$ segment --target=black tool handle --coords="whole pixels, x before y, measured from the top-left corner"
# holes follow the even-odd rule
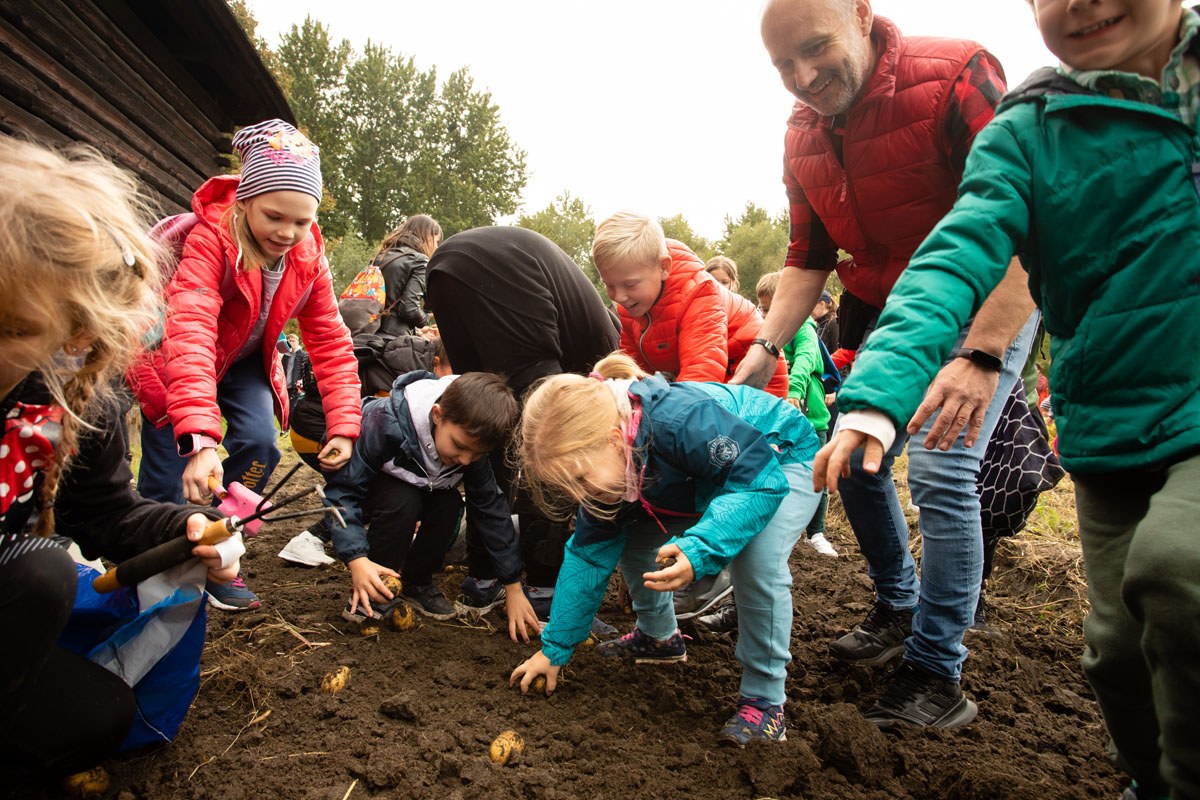
[[[93,588],[99,593],[108,593],[122,586],[133,586],[138,583],[192,558],[192,549],[198,545],[212,545],[228,539],[240,523],[236,518],[214,520],[206,526],[204,536],[196,543],[182,536],[145,551],[122,562],[112,569],[94,579]]]

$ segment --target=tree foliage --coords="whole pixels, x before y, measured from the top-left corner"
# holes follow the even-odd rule
[[[516,225],[541,233],[563,249],[582,269],[601,294],[605,293],[591,257],[591,247],[597,227],[590,208],[580,199],[571,196],[569,192],[564,192],[545,208],[534,213],[519,216]]]
[[[661,217],[659,221],[667,238],[675,239],[683,243],[693,250],[704,262],[716,254],[712,243],[695,232],[681,213],[671,218]]]
[[[781,269],[785,260],[789,238],[789,226],[786,212],[773,216],[768,212],[749,202],[740,216],[735,219],[727,216],[724,235],[717,245],[720,253],[734,260],[738,264],[740,293],[756,302],[755,287],[759,279],[765,274]]]

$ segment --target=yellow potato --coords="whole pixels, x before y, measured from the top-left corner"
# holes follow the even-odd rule
[[[417,625],[417,621],[414,613],[411,607],[404,603],[400,603],[389,613],[389,621],[394,630],[401,631],[408,631],[414,629]]]
[[[344,689],[350,678],[350,669],[346,666],[339,666],[335,671],[327,674],[323,678],[321,684],[321,692],[332,694],[339,692]]]
[[[94,798],[102,796],[109,788],[110,781],[108,773],[101,767],[96,767],[90,770],[72,775],[63,780],[63,788],[69,796],[82,798]]]
[[[547,679],[545,675],[540,675],[535,678],[530,687],[534,693],[544,695],[547,693]]]
[[[372,619],[367,619],[360,625],[359,632],[361,636],[366,637],[378,636],[381,632],[381,628],[378,620]]]
[[[391,592],[392,592],[393,598],[399,597],[402,591],[402,583],[399,578],[392,576],[385,575],[381,576],[381,580],[385,587]]]
[[[492,762],[502,765],[508,764],[514,756],[518,756],[524,752],[525,744],[523,738],[514,731],[504,731],[491,744],[489,750],[489,757]]]

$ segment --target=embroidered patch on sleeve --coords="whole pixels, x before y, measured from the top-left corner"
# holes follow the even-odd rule
[[[721,435],[712,440],[708,444],[708,450],[711,464],[717,468],[723,468],[735,461],[741,451],[737,442],[727,436]]]

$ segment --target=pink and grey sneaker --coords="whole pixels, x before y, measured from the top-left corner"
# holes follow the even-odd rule
[[[719,743],[740,747],[744,747],[753,739],[778,742],[786,741],[786,729],[783,706],[770,704],[760,699],[740,697],[737,712],[726,722],[718,736]]]
[[[619,638],[599,644],[595,649],[601,657],[633,657],[638,664],[665,664],[683,662],[687,660],[685,637],[677,629],[669,638],[662,640],[655,639],[644,634],[636,627],[634,631]]]
[[[240,574],[232,580],[224,584],[208,581],[205,586],[210,605],[221,610],[236,612],[256,609],[261,606],[261,601],[258,596],[248,589]]]

